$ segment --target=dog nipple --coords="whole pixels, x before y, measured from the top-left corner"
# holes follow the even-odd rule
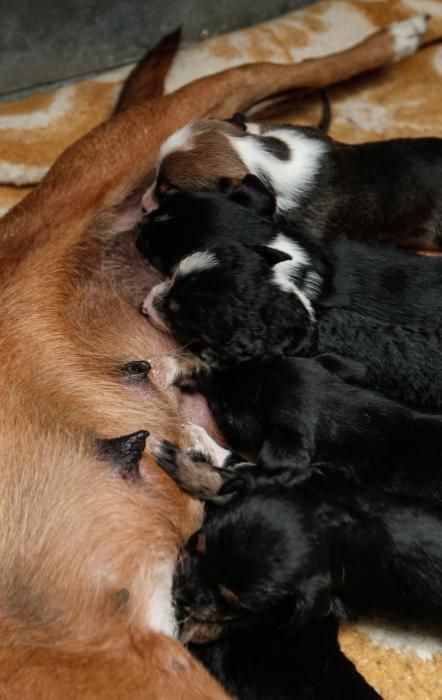
[[[147,380],[147,376],[151,369],[151,364],[147,361],[132,361],[125,364],[121,367],[121,373],[128,379],[136,382],[145,381]]]
[[[149,431],[141,430],[128,435],[109,439],[98,439],[97,443],[101,456],[113,463],[120,473],[123,478],[134,478],[139,476],[139,464],[143,454],[145,447],[146,440],[149,435]]]

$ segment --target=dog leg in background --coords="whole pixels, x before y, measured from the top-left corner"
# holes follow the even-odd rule
[[[159,97],[164,94],[164,83],[177,52],[181,37],[181,28],[163,38],[153,49],[149,50],[128,76],[124,83],[118,99],[113,111],[113,115],[124,111],[148,99]]]

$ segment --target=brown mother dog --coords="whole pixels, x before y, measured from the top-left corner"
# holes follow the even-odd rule
[[[180,406],[173,395],[162,393],[154,382],[133,382],[121,373],[121,364],[172,350],[136,310],[154,280],[136,253],[129,229],[141,214],[140,200],[162,141],[188,121],[208,116],[227,117],[270,95],[292,89],[313,90],[397,59],[397,36],[387,28],[346,52],[296,65],[247,64],[194,82],[172,94],[142,102],[140,96],[141,76],[135,77],[122,102],[123,111],[65,151],[38,187],[0,223],[1,327],[0,480],[0,697],[26,699],[129,698],[222,698],[226,695],[173,637],[175,626],[171,597],[171,580],[178,549],[200,522],[200,506],[184,495],[145,455],[138,479],[126,480],[97,452],[96,441],[144,429],[182,445]],[[429,30],[422,37],[412,37],[411,50],[438,37]]]

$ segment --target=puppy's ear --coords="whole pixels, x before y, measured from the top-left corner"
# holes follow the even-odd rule
[[[247,120],[246,116],[242,113],[238,112],[235,112],[231,118],[225,121],[229,122],[245,131],[247,130],[247,125],[246,127]]]
[[[319,574],[319,573],[307,578],[298,588],[298,597],[294,615],[294,622],[298,627],[302,627],[313,619],[317,619],[326,616],[332,612],[331,583],[330,575],[326,572]]]
[[[290,255],[284,252],[274,248],[268,246],[262,245],[250,245],[249,248],[253,250],[261,256],[269,265],[271,267],[281,262],[292,259]]]
[[[231,199],[246,207],[254,210],[261,215],[268,218],[272,217],[274,213],[276,205],[276,201],[274,196],[265,186],[259,178],[251,174],[247,174],[242,181],[240,187],[232,192]]]

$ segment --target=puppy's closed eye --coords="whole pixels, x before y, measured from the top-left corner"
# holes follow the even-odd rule
[[[153,221],[156,223],[163,223],[173,219],[174,218],[170,215],[165,213],[166,214],[162,214],[155,216],[154,215]]]

